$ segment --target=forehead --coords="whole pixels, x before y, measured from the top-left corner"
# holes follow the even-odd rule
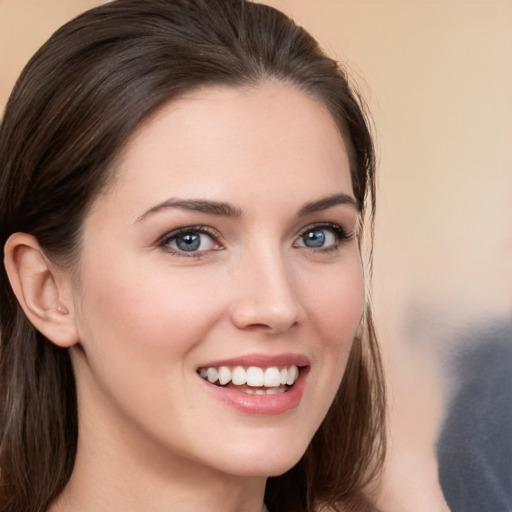
[[[117,165],[118,171],[114,187],[118,194],[130,193],[134,202],[146,194],[155,200],[170,195],[197,197],[221,196],[214,199],[230,200],[229,195],[236,190],[239,198],[241,190],[257,192],[265,189],[283,200],[295,190],[308,194],[329,195],[333,190],[352,194],[348,157],[344,141],[334,120],[325,106],[318,100],[288,85],[266,83],[249,88],[205,87],[165,104],[141,124],[127,142]]]

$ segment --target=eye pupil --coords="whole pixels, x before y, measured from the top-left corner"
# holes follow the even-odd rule
[[[194,233],[188,233],[181,236],[176,239],[176,245],[180,250],[187,251],[194,251],[198,249],[201,243],[200,234]]]
[[[304,244],[308,247],[316,248],[321,247],[325,244],[325,240],[326,236],[324,230],[311,230],[304,234],[303,237]]]

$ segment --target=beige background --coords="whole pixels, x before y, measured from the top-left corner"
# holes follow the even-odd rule
[[[376,123],[380,170],[375,261],[374,302],[391,391],[392,448],[379,502],[382,511],[440,511],[442,501],[437,488],[433,446],[451,388],[449,360],[453,353],[464,349],[465,332],[491,325],[512,315],[512,0],[351,0],[269,0],[271,4],[284,10],[316,35],[330,54],[347,64],[371,107]],[[101,2],[94,0],[0,0],[0,104],[2,108],[22,66],[54,29],[74,15]]]

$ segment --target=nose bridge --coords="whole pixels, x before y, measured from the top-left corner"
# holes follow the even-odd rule
[[[259,327],[275,332],[283,332],[298,322],[301,309],[289,262],[278,243],[273,244],[260,240],[245,251],[238,262],[236,286],[232,307],[232,320],[238,328]]]

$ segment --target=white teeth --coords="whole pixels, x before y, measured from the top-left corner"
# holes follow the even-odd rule
[[[270,367],[265,370],[264,375],[264,380],[263,385],[266,387],[278,387],[280,384],[280,373],[277,367]]]
[[[264,389],[257,389],[248,388],[241,390],[244,393],[252,395],[271,395],[284,393],[287,390],[283,388],[271,388],[263,390]]]
[[[223,366],[219,368],[218,372],[219,382],[222,386],[226,384],[232,380],[232,376],[231,371],[228,367],[224,366]]]
[[[246,372],[244,368],[238,366],[233,369],[232,374],[232,383],[235,385],[244,385],[246,382]]]
[[[213,383],[217,381],[218,377],[218,372],[216,368],[208,368],[207,371],[207,378],[209,382]]]
[[[259,387],[263,386],[264,382],[264,376],[262,368],[252,366],[248,368],[246,373],[247,377],[247,385],[253,387]]]
[[[288,377],[286,383],[287,385],[291,385],[294,383],[298,376],[298,368],[295,366],[291,366],[288,370]]]
[[[246,384],[251,387],[263,388],[261,387],[270,388],[267,390],[255,390],[262,391],[265,395],[265,391],[272,391],[269,394],[286,390],[278,386],[292,386],[298,378],[299,370],[297,366],[293,365],[287,368],[270,367],[266,368],[251,366],[246,369],[242,366],[238,366],[231,368],[226,366],[202,368],[198,371],[200,376],[211,383],[219,383],[222,387],[230,382],[237,386],[242,386]],[[252,390],[246,390],[251,394]]]

